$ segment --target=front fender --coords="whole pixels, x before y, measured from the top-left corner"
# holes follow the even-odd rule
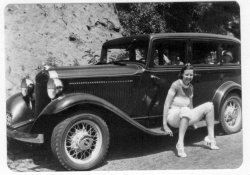
[[[41,123],[43,126],[42,121],[43,123],[45,119],[46,121],[46,116],[49,116],[57,114],[77,105],[91,104],[102,107],[110,111],[111,111],[124,120],[141,130],[149,134],[158,135],[162,135],[162,133],[156,133],[151,131],[134,120],[124,112],[118,108],[114,105],[103,99],[96,96],[90,94],[80,93],[77,93],[73,94],[67,94],[62,97],[55,100],[48,104],[48,105],[41,113],[35,122],[32,128],[32,131],[34,134],[39,127]],[[46,123],[50,123],[47,120]]]
[[[214,95],[212,100],[214,104],[215,108],[215,113],[218,118],[219,114],[218,116],[220,108],[220,107],[223,100],[229,93],[233,91],[237,91],[237,92],[241,93],[241,85],[238,84],[232,81],[228,81],[223,84],[216,90],[215,95]]]
[[[80,93],[75,93],[73,94],[67,94],[63,96],[62,97],[52,101],[48,104],[44,110],[40,113],[38,119],[40,116],[47,115],[53,115],[61,112],[73,106],[81,104],[93,104],[104,107],[112,111],[117,111],[121,112],[121,110],[116,107],[112,104],[103,99],[96,96],[90,94]]]
[[[34,115],[33,111],[29,107],[29,101],[25,100],[22,95],[21,93],[17,93],[9,98],[6,102],[6,112],[10,114],[12,116],[11,125],[10,127],[14,129],[17,129],[26,126],[30,124],[34,121]]]

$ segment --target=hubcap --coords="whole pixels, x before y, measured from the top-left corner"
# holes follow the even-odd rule
[[[86,150],[90,149],[92,145],[94,140],[90,136],[86,136],[86,137],[81,138],[78,143],[79,148],[83,151]]]
[[[227,103],[226,108],[225,106],[224,118],[225,122],[229,125],[227,126],[233,127],[237,125],[240,121],[241,113],[241,107],[239,103],[236,99],[230,99]]]
[[[98,155],[100,151],[102,143],[102,136],[101,131],[98,125],[95,123],[91,121],[87,120],[82,120],[71,126],[71,127],[68,131],[65,142],[65,151],[69,158],[71,160],[76,163],[82,164],[90,161],[96,158]]]

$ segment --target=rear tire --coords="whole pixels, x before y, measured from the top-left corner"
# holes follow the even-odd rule
[[[51,139],[51,144],[52,152],[62,165],[64,167],[68,170],[87,170],[92,169],[101,163],[104,159],[107,153],[109,145],[109,132],[108,127],[104,120],[98,114],[91,112],[83,112],[72,115],[72,117],[68,118],[61,122],[54,128]]]
[[[223,130],[226,134],[230,134],[235,133],[240,131],[242,127],[242,110],[241,99],[239,95],[234,93],[232,93],[228,95],[223,101],[220,112],[220,122]]]

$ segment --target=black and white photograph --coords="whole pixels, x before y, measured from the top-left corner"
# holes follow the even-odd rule
[[[212,170],[218,173],[222,170],[243,174],[247,161],[244,151],[249,148],[245,135],[247,116],[244,112],[248,107],[246,103],[242,103],[247,97],[244,93],[244,70],[246,66],[245,46],[242,41],[244,36],[242,25],[243,22],[243,1],[161,1],[83,2],[44,2],[22,3],[13,1],[16,3],[6,3],[2,12],[4,21],[2,25],[4,37],[3,52],[3,107],[3,137],[7,139],[4,148],[6,156],[1,164],[10,172],[33,172],[118,171],[159,170]]]

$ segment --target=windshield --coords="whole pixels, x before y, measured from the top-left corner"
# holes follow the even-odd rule
[[[125,44],[121,46],[117,46],[107,47],[103,48],[102,52],[102,57],[100,62],[103,63],[123,62],[138,62],[144,64],[146,64],[146,61],[148,49],[148,43],[134,43],[130,42],[132,43]]]

